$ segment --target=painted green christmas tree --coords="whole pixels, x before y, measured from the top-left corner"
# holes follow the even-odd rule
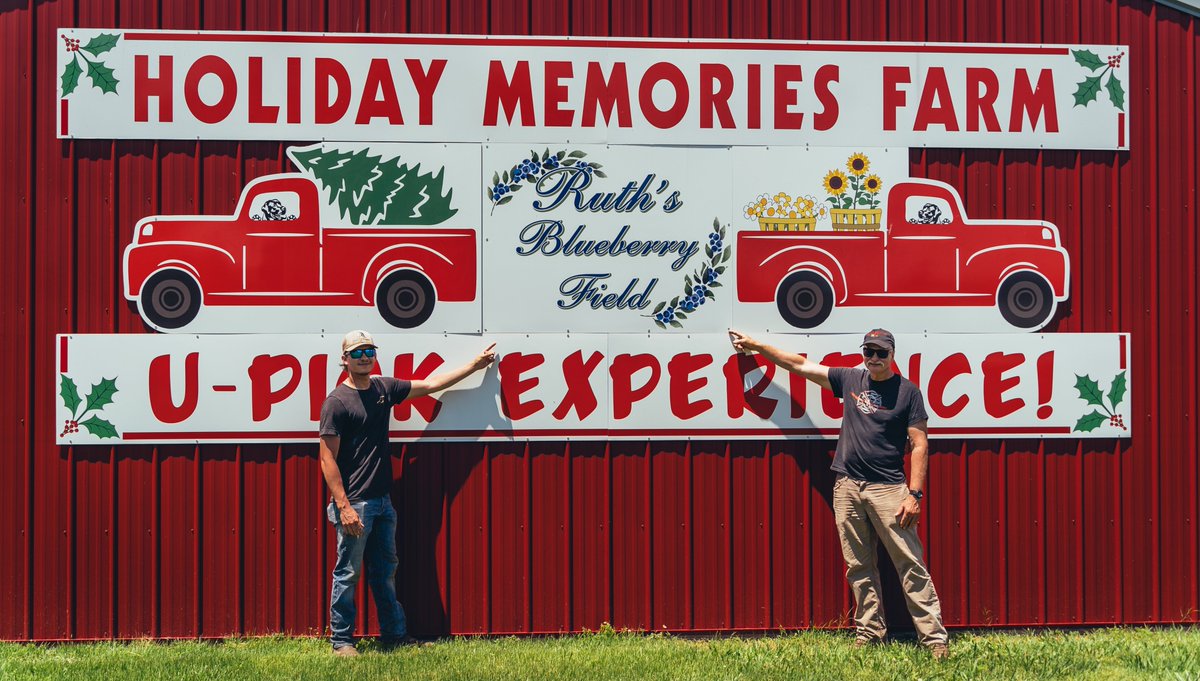
[[[434,225],[446,221],[458,212],[451,205],[453,190],[444,190],[444,166],[433,173],[422,173],[420,163],[412,167],[398,158],[385,158],[371,153],[371,149],[343,150],[318,144],[307,147],[291,147],[287,153],[297,167],[317,180],[329,193],[329,200],[337,207],[342,218],[359,225]]]

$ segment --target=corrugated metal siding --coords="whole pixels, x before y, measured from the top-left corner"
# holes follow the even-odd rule
[[[1007,0],[985,6],[953,0],[828,2],[692,0],[534,0],[526,2],[180,2],[10,2],[0,10],[3,149],[0,264],[3,349],[1,414],[10,443],[0,455],[0,603],[0,638],[19,640],[216,636],[278,632],[316,634],[324,628],[333,539],[321,512],[325,494],[313,446],[55,447],[54,333],[144,331],[119,292],[119,256],[137,219],[150,213],[229,212],[247,180],[286,168],[281,145],[268,143],[59,141],[53,136],[56,26],[152,28],[1130,44],[1132,152],[913,150],[912,172],[959,186],[970,213],[985,217],[1041,217],[1058,224],[1072,259],[1072,299],[1054,329],[1063,332],[1132,332],[1136,439],[1129,441],[935,440],[924,539],[948,623],[957,626],[1197,622],[1200,554],[1196,357],[1197,110],[1200,105],[1198,19],[1149,2]],[[851,606],[830,508],[832,442],[682,442],[397,444],[397,501],[403,524],[400,590],[416,633],[553,632],[612,625],[647,630],[748,630],[842,625]],[[892,576],[887,601],[898,626],[904,618]],[[364,628],[375,629],[373,605],[363,597]]]

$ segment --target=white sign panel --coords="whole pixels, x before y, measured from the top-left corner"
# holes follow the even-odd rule
[[[484,307],[484,332],[642,332],[658,329],[719,332],[730,327],[735,272],[728,230],[730,195],[730,151],[725,148],[639,147],[586,146],[531,150],[527,146],[487,145],[484,150],[485,177],[490,177],[484,202],[484,287],[489,304]]]
[[[495,341],[500,362],[450,391],[397,405],[391,434],[396,438],[445,440],[611,438],[835,438],[844,406],[832,394],[768,364],[759,356],[734,353],[725,334],[663,335],[612,334],[378,335],[380,371],[403,378],[423,378],[460,366]],[[115,442],[314,442],[321,403],[339,379],[339,335],[135,335],[58,336],[57,442],[64,445]],[[923,388],[933,437],[1129,437],[1129,338],[1123,334],[897,335],[897,370]],[[766,335],[762,339],[830,366],[858,366],[860,335]]]
[[[58,54],[58,133],[60,137],[166,139],[426,141],[557,144],[635,144],[839,146],[851,141],[865,146],[1096,149],[1128,149],[1130,73],[1125,46],[747,41],[155,31],[64,28]]]

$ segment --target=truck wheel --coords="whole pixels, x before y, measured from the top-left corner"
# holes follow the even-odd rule
[[[794,327],[807,329],[816,327],[826,320],[834,308],[834,294],[831,286],[823,277],[811,271],[802,271],[791,274],[784,280],[777,293],[777,305],[780,313],[784,320]]]
[[[178,329],[190,323],[198,314],[202,300],[200,287],[193,277],[186,273],[178,270],[165,270],[156,273],[149,278],[142,287],[140,298],[140,313],[156,327],[164,329]]]
[[[1045,324],[1053,312],[1055,304],[1052,290],[1048,282],[1042,277],[1034,273],[1026,271],[1016,273],[1004,280],[999,288],[997,296],[997,304],[1002,315],[1007,322],[1018,328],[1027,329],[1037,328]]]
[[[376,305],[382,317],[391,325],[400,328],[414,328],[425,322],[432,314],[435,304],[435,293],[432,285],[425,276],[410,270],[402,270],[389,275],[383,280],[376,292]]]

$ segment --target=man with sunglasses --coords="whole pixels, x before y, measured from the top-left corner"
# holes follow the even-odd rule
[[[405,612],[397,600],[394,577],[398,564],[396,544],[397,517],[390,499],[393,478],[388,429],[393,405],[448,388],[495,361],[494,345],[458,369],[421,380],[407,380],[371,375],[376,363],[376,346],[370,333],[356,329],[343,337],[341,358],[347,377],[328,395],[321,409],[319,457],[322,472],[331,494],[326,516],[337,528],[337,554],[332,579],[330,614],[331,642],[337,656],[357,656],[354,634],[356,611],[354,594],[365,559],[380,623],[382,647],[386,648],[417,643],[408,633]]]
[[[942,623],[939,600],[923,559],[923,548],[916,530],[928,467],[927,417],[920,388],[891,369],[896,343],[893,335],[882,328],[868,331],[861,344],[865,368],[831,368],[760,342],[735,330],[728,332],[737,351],[758,352],[777,365],[834,392],[846,404],[832,469],[837,473],[834,486],[833,506],[843,554],[847,567],[846,576],[855,597],[856,646],[881,642],[886,635],[875,544],[881,540],[898,572],[907,604],[920,640],[938,660],[948,655],[948,635]],[[906,448],[912,443],[911,474],[906,482],[902,463]]]

